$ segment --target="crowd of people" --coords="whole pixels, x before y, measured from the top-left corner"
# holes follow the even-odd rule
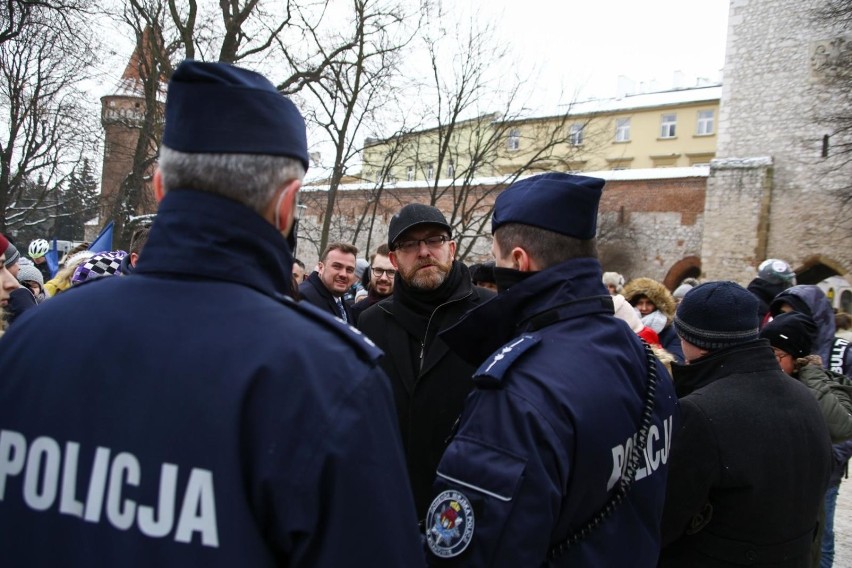
[[[0,345],[0,525],[4,565],[245,566],[735,566],[831,567],[833,558],[833,518],[839,483],[852,450],[852,361],[849,315],[835,314],[819,286],[796,284],[794,270],[777,258],[762,263],[750,285],[686,278],[672,290],[651,278],[603,270],[596,253],[597,214],[605,180],[564,173],[539,174],[514,182],[497,197],[492,218],[493,260],[468,266],[457,259],[453,228],[437,207],[410,202],[390,217],[386,240],[367,256],[351,243],[330,242],[310,271],[294,254],[299,190],[309,163],[304,119],[265,77],[235,66],[187,60],[178,67],[168,85],[163,142],[153,183],[160,206],[154,224],[135,233],[128,251],[69,250],[54,276],[43,273],[47,241],[32,241],[26,258],[0,234],[0,302],[6,315]],[[44,355],[44,344],[63,346],[61,355]]]

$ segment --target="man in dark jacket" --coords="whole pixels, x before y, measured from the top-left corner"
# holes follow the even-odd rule
[[[464,361],[438,336],[439,332],[453,324],[468,310],[494,295],[490,292],[473,286],[466,265],[455,260],[456,244],[451,237],[451,228],[442,213],[435,207],[415,203],[406,205],[390,220],[388,243],[391,261],[397,272],[392,297],[369,308],[359,316],[358,327],[386,353],[381,364],[391,380],[404,444],[408,469],[419,517],[423,518],[429,503],[435,470],[453,426],[461,411],[464,399],[473,386],[472,377],[475,365]]]
[[[665,369],[627,324],[614,316],[613,302],[604,285],[595,247],[596,217],[604,180],[559,173],[534,176],[511,185],[496,200],[493,217],[495,276],[499,292],[495,298],[476,309],[442,335],[455,352],[481,364],[473,377],[477,387],[467,400],[460,423],[438,467],[434,491],[425,524],[429,564],[468,567],[611,566],[652,567],[656,564],[671,433],[677,418],[673,387]]]
[[[354,245],[339,242],[329,244],[323,252],[318,265],[318,270],[312,273],[299,287],[300,300],[311,304],[346,322],[352,323],[352,318],[349,306],[343,299],[355,276],[357,249]]]
[[[22,319],[0,340],[0,531],[4,566],[265,566],[416,566],[424,561],[390,391],[377,361],[380,353],[354,331],[319,310],[290,300],[292,231],[296,198],[308,161],[304,123],[295,106],[261,75],[225,64],[185,61],[176,69],[169,84],[163,141],[153,184],[160,206],[135,274],[73,288]],[[62,357],[44,357],[44,347],[62,340]]]
[[[368,279],[367,277],[368,296],[350,307],[352,316],[356,325],[361,313],[373,305],[391,296],[393,289],[396,271],[390,260],[390,252],[387,244],[383,243],[377,249],[370,261]]]
[[[718,281],[702,284],[688,292],[676,311],[675,322],[687,363],[672,365],[684,426],[675,432],[670,461],[669,481],[663,521],[663,543],[660,566],[709,567],[753,564],[804,568],[809,566],[817,529],[820,505],[828,483],[831,465],[830,435],[816,399],[805,386],[782,371],[768,340],[758,338],[758,300],[746,289],[733,282]]]
[[[769,312],[769,307],[775,296],[792,286],[796,285],[796,274],[787,262],[779,259],[768,259],[759,264],[757,276],[748,284],[747,288],[758,300],[758,315],[761,327],[770,319]]]

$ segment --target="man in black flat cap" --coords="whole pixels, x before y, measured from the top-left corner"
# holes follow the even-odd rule
[[[468,310],[493,296],[492,292],[473,286],[467,266],[455,259],[456,245],[445,217],[437,208],[414,202],[403,207],[390,221],[388,243],[390,260],[396,272],[392,296],[367,309],[359,316],[358,327],[386,353],[381,365],[391,380],[418,516],[422,519],[428,505],[435,469],[453,425],[461,411],[464,399],[472,387],[471,375],[475,367],[452,352],[437,333],[453,324]]]
[[[314,307],[290,300],[293,225],[297,194],[308,164],[305,123],[294,104],[261,75],[225,64],[184,61],[169,81],[164,137],[153,185],[161,206],[134,274],[80,287],[49,302],[7,332],[0,345],[0,523],[4,566],[253,566],[416,566],[424,563],[412,496],[408,486],[391,391],[377,361],[381,352],[350,327]],[[43,346],[62,339],[63,358],[44,357]]]
[[[459,323],[441,336],[455,351],[480,366],[474,373],[475,389],[468,398],[457,429],[437,469],[433,498],[427,513],[425,525],[429,564],[444,566],[655,566],[659,549],[659,525],[664,496],[671,433],[677,417],[672,385],[664,368],[626,323],[614,316],[613,300],[604,286],[595,246],[596,217],[604,180],[553,172],[520,180],[501,193],[495,203],[492,226],[498,296],[468,313]]]

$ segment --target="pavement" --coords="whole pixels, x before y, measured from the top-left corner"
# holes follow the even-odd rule
[[[839,491],[834,521],[835,535],[835,554],[834,567],[839,568],[852,568],[852,479],[844,479],[841,484]]]

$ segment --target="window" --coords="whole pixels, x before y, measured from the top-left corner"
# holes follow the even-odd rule
[[[711,135],[714,131],[714,110],[706,110],[704,111],[698,111],[698,118],[696,135]]]
[[[507,145],[507,149],[511,151],[518,150],[520,145],[520,131],[517,129],[513,129],[509,131]]]
[[[569,144],[576,146],[582,145],[583,141],[583,136],[584,124],[571,124],[569,131]]]
[[[450,159],[448,162],[447,169],[447,177],[452,179],[455,175],[455,169],[454,160]]]
[[[433,179],[434,175],[434,165],[433,163],[429,163],[428,165],[427,163],[426,174],[426,179],[429,180]]]
[[[676,135],[676,114],[664,114],[661,118],[661,131],[660,138],[674,138]]]
[[[616,119],[616,123],[615,142],[626,142],[630,140],[630,118],[623,118],[619,119]]]
[[[407,169],[407,181],[413,181],[415,175],[414,166],[408,166]]]

